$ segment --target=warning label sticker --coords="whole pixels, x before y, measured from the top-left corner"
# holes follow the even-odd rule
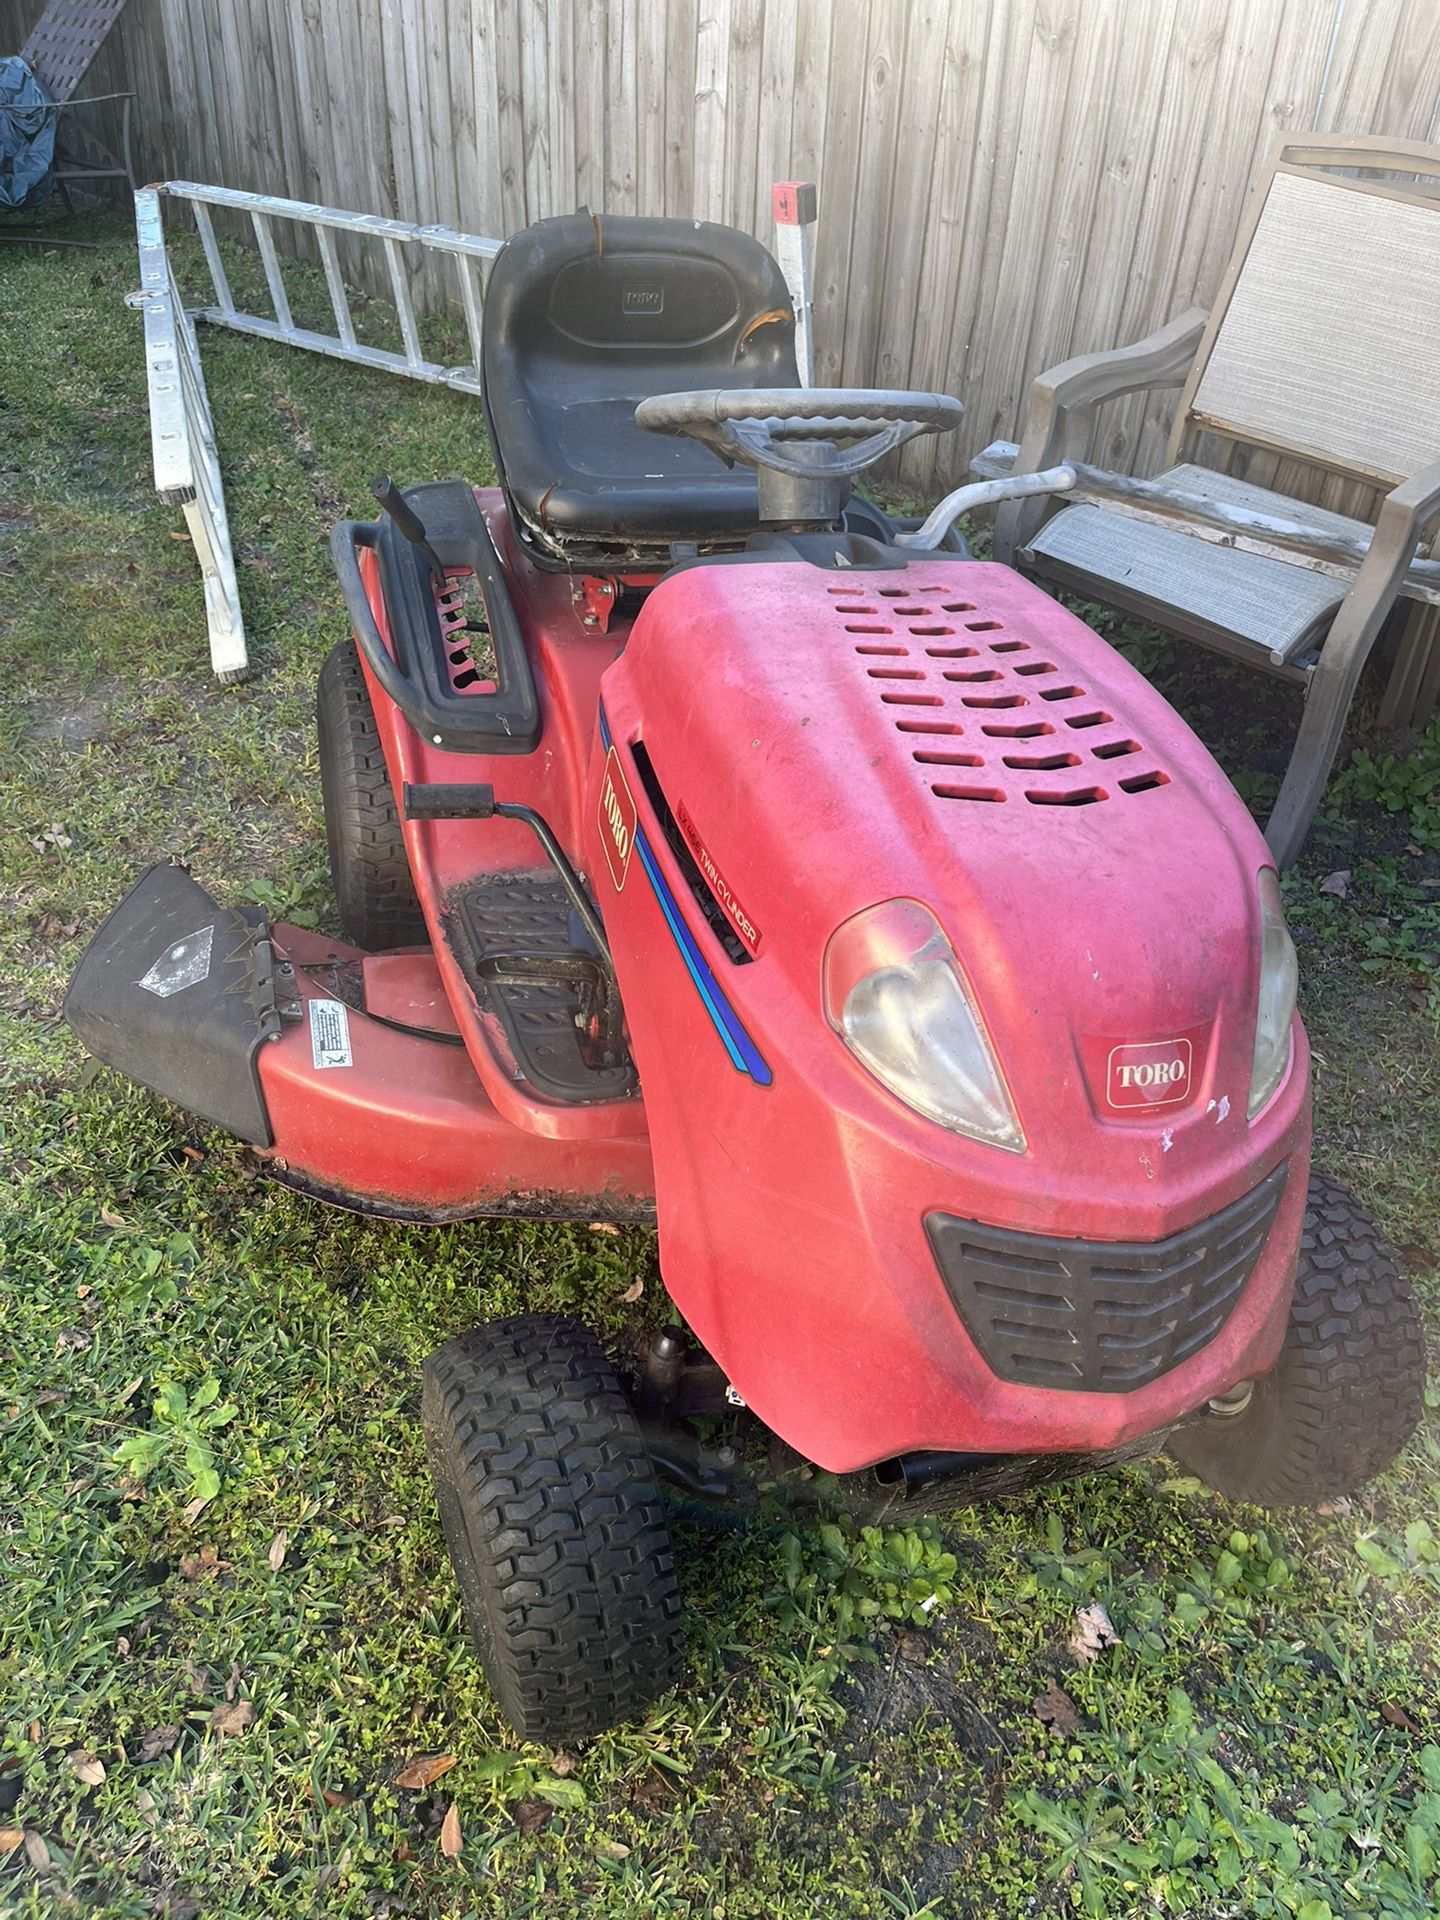
[[[313,1064],[316,1069],[353,1066],[349,1025],[349,1010],[342,1001],[327,999],[312,999],[308,1002]]]

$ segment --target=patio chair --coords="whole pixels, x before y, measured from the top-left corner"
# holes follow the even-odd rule
[[[1061,506],[1053,496],[1001,506],[995,520],[994,555],[1045,581],[1129,613],[1305,687],[1305,711],[1266,836],[1281,866],[1297,857],[1329,774],[1360,673],[1398,599],[1415,602],[1381,717],[1423,719],[1440,681],[1432,608],[1440,604],[1440,562],[1416,553],[1440,511],[1440,363],[1434,346],[1440,313],[1440,146],[1382,138],[1285,136],[1277,141],[1251,198],[1213,310],[1193,309],[1135,346],[1070,359],[1035,380],[1020,448],[998,442],[973,463],[983,477],[1075,464],[1078,482]],[[1084,465],[1095,407],[1104,400],[1168,386],[1183,387],[1161,476],[1148,481]],[[1246,448],[1295,459],[1384,491],[1374,526],[1253,483],[1231,470]],[[1221,465],[1182,456],[1199,432],[1225,443]]]
[[[112,178],[126,180],[133,192],[135,185],[130,138],[133,93],[80,96],[76,92],[127,0],[50,0],[19,53],[49,93],[61,118],[53,178],[69,201],[69,182]],[[71,117],[74,108],[117,100],[121,102],[121,156],[118,160],[101,142]]]

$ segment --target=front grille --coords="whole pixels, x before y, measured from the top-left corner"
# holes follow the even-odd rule
[[[1249,1279],[1273,1222],[1285,1186],[1286,1168],[1283,1164],[1251,1192],[1203,1222],[1161,1241],[1142,1244],[1051,1238],[989,1227],[941,1213],[927,1215],[927,1232],[947,1289],[977,1349],[999,1379],[1014,1384],[1072,1391],[1127,1392],[1145,1386],[1195,1355],[1219,1333]]]

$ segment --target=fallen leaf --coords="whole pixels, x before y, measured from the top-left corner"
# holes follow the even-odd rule
[[[93,1336],[88,1330],[77,1328],[66,1328],[61,1330],[58,1336],[58,1344],[62,1349],[87,1350],[93,1343]]]
[[[48,1872],[51,1866],[51,1858],[47,1844],[40,1833],[28,1829],[24,1834],[24,1850],[31,1867],[38,1873]]]
[[[1351,870],[1341,869],[1329,873],[1320,883],[1319,892],[1326,894],[1342,899],[1348,898],[1350,889]]]
[[[543,1829],[553,1816],[554,1808],[546,1803],[533,1800],[524,1800],[517,1803],[512,1810],[520,1832],[527,1837],[532,1837]]]
[[[28,1733],[31,1744],[40,1745],[42,1730],[39,1719],[32,1719],[28,1729]]]
[[[214,1577],[223,1565],[213,1544],[205,1543],[196,1554],[180,1556],[179,1570],[183,1579],[194,1584],[206,1578]]]
[[[574,1772],[576,1764],[574,1757],[563,1750],[555,1750],[550,1764],[552,1773],[563,1779]]]
[[[456,1763],[456,1756],[447,1753],[420,1757],[408,1765],[395,1776],[394,1784],[403,1789],[418,1791],[428,1787],[450,1770]]]
[[[97,1786],[103,1783],[106,1777],[106,1770],[103,1764],[93,1752],[84,1748],[77,1748],[69,1754],[70,1764],[73,1772],[82,1783],[89,1786]]]
[[[638,1301],[644,1293],[645,1287],[644,1279],[640,1276],[625,1291],[621,1297],[624,1304],[632,1304]]]
[[[1033,1712],[1038,1720],[1056,1734],[1066,1736],[1076,1731],[1079,1725],[1079,1715],[1074,1703],[1053,1678],[1048,1681],[1046,1690],[1033,1701]]]
[[[232,1737],[244,1734],[253,1723],[256,1717],[252,1703],[243,1699],[217,1705],[212,1711],[210,1722],[211,1729],[222,1736]]]
[[[68,1397],[64,1392],[57,1390],[44,1390],[36,1394],[32,1403],[35,1409],[39,1409],[62,1402]]]
[[[197,1164],[203,1163],[205,1156],[201,1150],[188,1144],[183,1146],[181,1150],[184,1157]]]
[[[106,1206],[101,1205],[100,1216],[102,1223],[113,1229],[123,1229],[128,1224],[122,1215]]]
[[[647,1812],[654,1814],[665,1810],[669,1801],[673,1798],[676,1790],[670,1779],[661,1769],[652,1767],[645,1776],[632,1782],[630,1788],[631,1799]]]
[[[440,1846],[443,1857],[453,1859],[459,1856],[463,1844],[460,1819],[457,1804],[452,1801],[444,1818],[440,1832]]]
[[[1077,1610],[1075,1617],[1075,1629],[1068,1644],[1070,1652],[1081,1665],[1092,1663],[1101,1652],[1118,1644],[1118,1636],[1108,1613],[1102,1604],[1096,1602]]]
[[[321,1797],[326,1807],[337,1808],[344,1807],[353,1803],[356,1797],[355,1793],[348,1791],[339,1791],[324,1787],[321,1791]]]
[[[597,1844],[596,1850],[600,1857],[611,1860],[622,1861],[630,1856],[632,1849],[628,1844],[603,1837]]]
[[[135,1793],[135,1806],[142,1815],[148,1818],[154,1814],[156,1805],[154,1798],[147,1789],[142,1787]]]
[[[1394,1702],[1386,1701],[1381,1704],[1380,1709],[1381,1716],[1389,1725],[1417,1736],[1421,1734],[1422,1729],[1403,1708]]]
[[[23,1843],[24,1837],[23,1830],[16,1828],[0,1828],[0,1855],[7,1856]]]
[[[273,1571],[278,1573],[283,1567],[288,1547],[289,1537],[287,1530],[281,1529],[274,1535],[267,1557],[269,1565]]]
[[[145,1764],[171,1752],[178,1742],[180,1735],[179,1727],[175,1725],[163,1725],[145,1733],[138,1744],[135,1755],[137,1763]]]
[[[394,1850],[394,1858],[398,1863],[408,1861],[412,1856],[408,1842],[402,1839],[397,1844]]]
[[[193,1525],[200,1515],[210,1503],[215,1494],[198,1495],[189,1502],[183,1511],[183,1517],[187,1525]]]
[[[602,1221],[589,1223],[589,1230],[593,1233],[612,1235],[619,1235],[620,1229],[617,1224],[611,1222]]]

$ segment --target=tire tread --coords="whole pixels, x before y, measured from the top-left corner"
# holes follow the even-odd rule
[[[428,937],[404,846],[403,829],[355,640],[337,642],[321,667],[316,698],[320,770],[332,880],[342,923],[348,936],[360,947],[373,951],[419,943]]]
[[[501,1707],[522,1737],[559,1743],[582,1739],[641,1715],[680,1677],[683,1614],[666,1516],[641,1434],[614,1372],[592,1332],[565,1315],[533,1314],[492,1322],[458,1336],[425,1362],[422,1406],[426,1444],[473,1637]]]

